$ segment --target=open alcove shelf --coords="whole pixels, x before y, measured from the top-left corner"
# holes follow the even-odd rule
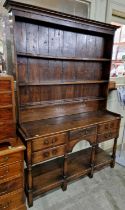
[[[100,170],[105,166],[115,167],[115,155],[121,116],[106,110],[112,50],[114,34],[117,27],[110,25],[65,14],[9,0],[5,2],[5,7],[12,13],[13,19],[14,43],[15,48],[14,53],[14,61],[15,67],[14,71],[17,87],[17,109],[18,127],[17,131],[26,146],[25,159],[27,165],[26,172],[26,192],[29,206],[33,206],[33,200],[38,197],[57,187],[61,186],[63,190],[66,190],[68,182],[79,178],[85,175],[89,175],[89,177],[93,177],[94,171]],[[112,155],[110,156],[99,148],[99,143],[110,140],[112,138],[114,142]],[[75,145],[84,139],[90,143],[89,148],[73,153],[72,151]]]
[[[63,171],[63,157],[59,157],[61,158],[51,160],[46,163],[46,162],[34,167],[33,170],[33,197],[35,198],[41,194],[44,194],[49,191],[60,186],[62,186],[63,182],[63,175],[62,177]],[[88,148],[83,150],[70,154],[68,158],[68,164],[67,181],[70,182],[76,179],[78,179],[90,174],[91,170],[90,165],[88,164],[90,161],[91,152],[91,148]],[[96,154],[95,165],[94,167],[96,171],[97,170],[101,169],[106,166],[111,164],[112,160],[111,156],[99,148]],[[52,178],[48,179],[48,176]]]

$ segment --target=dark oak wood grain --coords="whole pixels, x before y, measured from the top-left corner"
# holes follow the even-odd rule
[[[106,166],[114,167],[116,148],[121,116],[117,114],[107,111],[106,107],[107,101],[111,60],[114,33],[117,27],[107,24],[81,18],[21,3],[9,0],[3,5],[13,14],[14,26],[14,34],[15,54],[14,61],[17,86],[18,133],[22,139],[26,147],[25,158],[27,166],[26,171],[26,192],[29,206],[33,206],[33,200],[38,197],[57,187],[62,187],[62,190],[66,190],[68,182],[87,175],[92,178],[95,171],[99,170]],[[99,148],[99,143],[115,138],[112,156],[107,155],[107,153]],[[74,153],[73,149],[81,140],[85,140],[89,142],[89,148]],[[8,97],[3,104],[7,102]]]

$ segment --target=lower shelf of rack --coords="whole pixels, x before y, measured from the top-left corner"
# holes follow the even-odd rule
[[[33,198],[35,198],[38,196],[42,195],[51,190],[61,186],[62,185],[64,181],[63,176],[63,164],[64,158],[60,157],[38,165],[32,167],[33,183]],[[82,177],[86,175],[89,175],[91,170],[90,164],[91,148],[89,148],[73,153],[69,154],[67,161],[68,163],[68,167],[67,182],[69,182]],[[112,160],[111,156],[108,154],[103,150],[99,148],[97,149],[94,170],[97,171],[106,166],[111,164]]]

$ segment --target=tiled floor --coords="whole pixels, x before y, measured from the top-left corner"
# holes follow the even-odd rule
[[[95,173],[93,179],[88,179],[90,178],[86,177],[73,183],[68,185],[68,188],[66,192],[64,192],[60,189],[53,192],[39,199],[34,202],[34,206],[29,210],[125,210],[125,168],[119,165],[116,165],[115,169],[107,168],[104,169],[99,172]]]

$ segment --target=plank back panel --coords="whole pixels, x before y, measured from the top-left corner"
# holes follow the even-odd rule
[[[63,104],[43,107],[38,106],[36,109],[36,107],[30,108],[28,106],[27,110],[25,107],[24,109],[22,108],[20,112],[21,112],[21,122],[26,122],[38,120],[46,119],[50,118],[59,117],[67,115],[71,115],[75,113],[80,113],[93,111],[97,111],[101,109],[101,110],[105,109],[106,103],[105,99],[100,102],[98,101],[90,101],[78,103]],[[31,117],[32,115],[32,119]]]
[[[48,26],[44,26],[31,23],[23,22],[16,21],[15,33],[16,35],[16,48],[17,52],[25,52],[31,54],[40,54],[54,56],[61,56],[61,55],[65,56],[74,57],[74,56],[79,57],[92,58],[94,53],[94,58],[102,58],[104,55],[104,45],[105,41],[104,37],[103,37],[96,35],[86,34],[82,33],[74,32],[68,29],[61,30],[54,25]]]
[[[101,33],[91,32],[86,33],[86,31],[71,28],[67,26],[61,26],[55,23],[46,23],[43,21],[33,21],[30,19],[20,17],[22,18],[16,18],[15,36],[17,59],[17,66],[19,102],[19,117],[20,122],[44,119],[78,113],[81,112],[85,112],[97,110],[102,106],[102,109],[106,108],[106,104],[108,87],[111,53],[106,53],[108,48],[111,52],[112,42],[112,36],[110,33],[109,35]],[[85,106],[84,102],[89,99]],[[105,43],[108,42],[110,46],[109,46]],[[108,59],[104,63],[103,60]]]

